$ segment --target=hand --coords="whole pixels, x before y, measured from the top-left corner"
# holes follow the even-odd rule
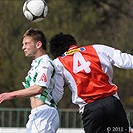
[[[1,94],[0,95],[0,103],[4,102],[2,101],[11,100],[12,98],[12,97],[11,93],[3,93]]]

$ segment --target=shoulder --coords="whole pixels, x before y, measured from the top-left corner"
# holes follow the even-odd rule
[[[94,49],[103,51],[111,49],[114,50],[114,48],[110,46],[102,44],[93,44],[92,46]]]
[[[38,59],[38,63],[39,67],[45,67],[49,68],[49,67],[53,66],[53,62],[51,58],[46,54],[47,55],[42,56],[42,59],[41,57],[39,61]]]

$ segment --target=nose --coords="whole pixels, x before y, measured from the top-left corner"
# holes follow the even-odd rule
[[[26,49],[25,48],[25,45],[23,43],[22,50]]]

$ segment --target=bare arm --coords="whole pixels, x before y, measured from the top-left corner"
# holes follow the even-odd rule
[[[38,94],[41,94],[42,93],[44,88],[40,86],[36,85],[34,85],[26,89],[23,89],[11,92],[7,92],[0,94],[0,103],[5,102],[3,101],[14,99],[12,98],[17,98],[30,97],[34,96]]]

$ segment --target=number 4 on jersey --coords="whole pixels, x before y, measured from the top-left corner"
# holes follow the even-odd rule
[[[88,61],[85,61],[85,60],[81,53],[80,52],[76,52],[73,57],[73,72],[76,73],[77,73],[83,70],[87,73],[88,73],[92,70],[90,70],[90,64],[92,64]]]

